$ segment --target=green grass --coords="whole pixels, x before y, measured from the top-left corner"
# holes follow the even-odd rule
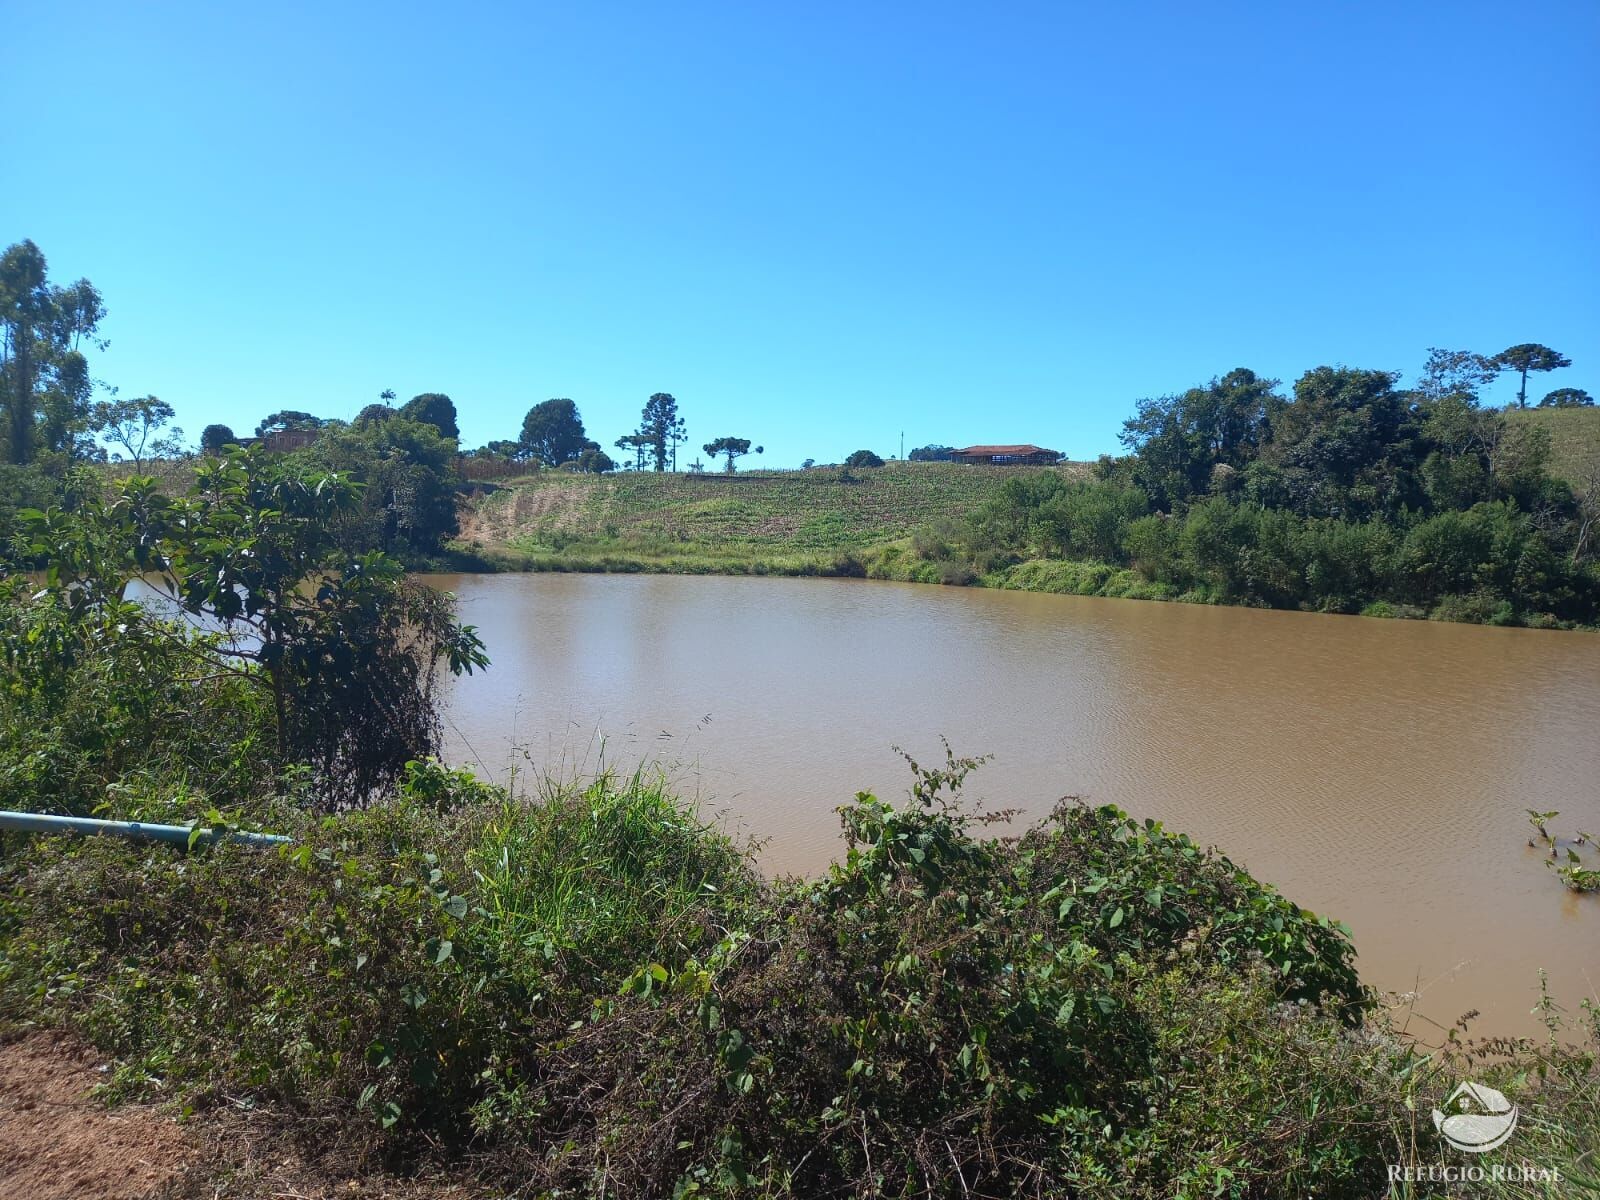
[[[512,481],[474,500],[464,515],[460,544],[504,564],[529,569],[588,570],[667,570],[693,573],[825,574],[844,556],[860,557],[909,536],[914,529],[941,519],[960,517],[985,502],[1016,469],[975,467],[945,463],[893,463],[877,469],[764,472],[699,476],[626,472],[598,478],[551,472]]]
[[[1551,437],[1551,472],[1577,487],[1582,485],[1600,463],[1600,406],[1599,407],[1507,409],[1506,414],[1510,422],[1548,430]]]

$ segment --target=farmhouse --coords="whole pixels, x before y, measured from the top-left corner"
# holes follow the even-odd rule
[[[954,462],[999,465],[1031,464],[1036,465],[1054,465],[1062,459],[1061,453],[1031,444],[1014,445],[978,445],[952,451],[949,459]]]

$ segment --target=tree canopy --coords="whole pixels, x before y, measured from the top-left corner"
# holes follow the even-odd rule
[[[1531,372],[1546,372],[1570,366],[1570,359],[1549,347],[1534,343],[1525,343],[1512,346],[1494,356],[1490,361],[1498,370],[1519,372],[1520,386],[1517,401],[1519,407],[1526,407],[1527,376]]]
[[[255,431],[256,437],[265,437],[273,433],[297,429],[319,429],[326,423],[323,419],[305,411],[285,409],[271,414],[259,421]]]
[[[1546,394],[1539,402],[1539,407],[1579,407],[1594,406],[1595,400],[1586,390],[1568,387],[1554,390]]]
[[[677,400],[669,393],[655,393],[650,396],[644,407],[636,437],[643,439],[642,445],[652,459],[656,472],[663,472],[670,466],[676,469],[676,448],[686,437],[685,420],[679,416]]]
[[[868,468],[884,466],[884,460],[871,450],[861,449],[850,454],[845,460],[845,467],[858,468],[864,467]]]
[[[456,407],[449,396],[441,393],[424,393],[416,396],[402,407],[400,414],[409,420],[432,425],[442,437],[453,440],[459,439]]]
[[[49,282],[47,260],[36,244],[26,239],[7,248],[0,256],[0,427],[9,462],[19,465],[33,462],[41,451],[71,458],[94,457],[93,440],[88,433],[94,384],[90,376],[84,347],[105,348],[96,335],[105,311],[99,291],[85,278],[63,288]]]
[[[558,466],[576,459],[587,449],[599,450],[598,444],[588,438],[577,406],[570,398],[549,399],[532,407],[524,417],[520,441],[523,452],[536,458],[547,466]]]
[[[726,436],[707,443],[703,446],[703,451],[712,457],[721,456],[725,458],[726,469],[729,474],[734,472],[737,459],[750,453],[760,454],[764,452],[764,447],[757,447],[752,451],[750,439]]]

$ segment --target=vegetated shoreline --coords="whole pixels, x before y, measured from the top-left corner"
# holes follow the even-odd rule
[[[1137,600],[1335,616],[1352,616],[1577,632],[1600,632],[1600,625],[1555,621],[1544,623],[1465,619],[1461,616],[1378,600],[1355,612],[1292,608],[1226,601],[1198,592],[1179,592],[1142,578],[1134,569],[1101,562],[1035,558],[965,578],[942,578],[937,564],[915,562],[908,538],[864,551],[842,550],[836,554],[742,555],[707,550],[660,554],[632,550],[620,544],[574,543],[559,550],[535,552],[504,545],[492,546],[451,542],[443,554],[414,564],[419,571],[470,574],[618,574],[857,579],[1123,600]]]

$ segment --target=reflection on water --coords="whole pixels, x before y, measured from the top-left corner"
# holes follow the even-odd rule
[[[479,626],[494,664],[487,673],[447,683],[452,758],[504,774],[521,744],[536,767],[597,757],[625,765],[656,758],[675,765],[680,784],[765,844],[762,861],[771,872],[817,872],[840,848],[835,807],[862,788],[897,796],[910,780],[892,745],[932,759],[945,735],[958,753],[995,756],[971,783],[986,800],[1040,816],[1065,794],[1113,803],[1214,844],[1301,904],[1351,924],[1365,978],[1385,990],[1423,989],[1418,1011],[1446,1024],[1471,1007],[1485,1014],[1475,1031],[1527,1032],[1541,966],[1565,1005],[1600,993],[1600,898],[1570,896],[1526,844],[1525,808],[1560,809],[1559,827],[1600,830],[1600,636],[848,581],[645,576],[503,575],[425,577],[459,594],[463,619]]]

